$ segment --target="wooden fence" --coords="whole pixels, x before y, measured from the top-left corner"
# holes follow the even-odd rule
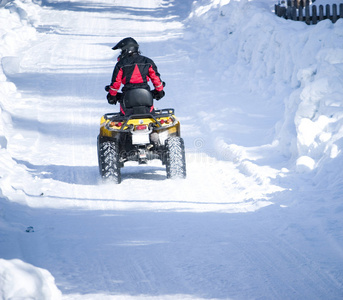
[[[287,5],[283,4],[279,4],[275,5],[275,14],[280,17],[297,21],[302,21],[309,25],[312,24],[316,24],[320,21],[330,19],[334,24],[339,18],[343,18],[343,3],[339,4],[339,12],[338,9],[337,4],[333,4],[332,7],[328,4],[324,7],[324,6],[320,4],[318,10],[316,5],[310,5],[304,1],[289,1]]]

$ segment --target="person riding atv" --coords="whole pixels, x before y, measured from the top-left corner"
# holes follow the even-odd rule
[[[152,92],[154,99],[159,100],[165,95],[164,88],[164,82],[161,81],[160,75],[154,62],[150,58],[140,55],[139,46],[135,39],[131,37],[127,37],[118,42],[112,49],[115,50],[121,50],[118,60],[113,72],[111,84],[105,87],[105,89],[108,93],[107,98],[109,104],[113,104],[120,103],[120,113],[125,116],[135,113],[154,113],[154,107],[152,106],[141,107],[139,112],[134,112],[132,108],[125,107],[122,100],[125,96],[125,93],[134,89],[144,89],[150,92],[150,86],[147,84],[150,79],[155,88]],[[122,93],[118,92],[123,83]]]
[[[102,116],[100,122],[100,130],[97,140],[98,159],[99,171],[102,179],[111,181],[117,184],[121,183],[121,170],[126,162],[138,162],[138,164],[146,164],[152,160],[160,160],[166,168],[166,177],[171,179],[186,178],[186,166],[184,141],[181,137],[180,121],[176,118],[174,108],[154,109],[154,99],[159,100],[165,95],[164,88],[165,83],[161,81],[156,65],[151,59],[140,55],[138,43],[132,38],[125,38],[111,49],[121,49],[119,60],[114,69],[111,85],[104,87],[108,92],[107,99],[110,104],[120,103],[120,112],[114,113],[107,113]],[[151,91],[147,81],[152,80],[155,89]],[[117,93],[123,83],[122,93]]]

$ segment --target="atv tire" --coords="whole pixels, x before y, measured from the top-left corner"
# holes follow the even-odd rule
[[[166,145],[165,160],[167,177],[172,179],[177,178],[186,178],[186,166],[185,157],[184,142],[182,138],[178,137],[171,137],[166,140],[165,147]]]
[[[106,180],[110,180],[117,184],[121,183],[121,173],[119,160],[119,156],[118,145],[116,141],[109,140],[101,141],[98,136],[98,155],[99,171],[102,178]]]

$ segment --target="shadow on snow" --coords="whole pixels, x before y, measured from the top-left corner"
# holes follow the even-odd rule
[[[140,16],[146,16],[146,15],[158,18],[169,16],[174,16],[179,19],[185,19],[191,11],[193,0],[175,1],[167,1],[157,8],[145,8],[143,7],[139,8],[132,6],[121,6],[109,5],[99,2],[93,2],[89,4],[82,2],[62,1],[54,2],[46,0],[42,0],[40,4],[44,7],[49,7],[55,10],[63,10],[79,12],[107,13],[127,13],[131,15]]]
[[[98,166],[76,166],[54,165],[35,165],[26,161],[14,159],[16,162],[25,166],[29,169],[29,171],[33,176],[37,176],[42,179],[51,179],[69,184],[92,185],[97,185],[102,182],[99,172]],[[125,166],[122,170],[122,179],[123,181],[131,179],[148,180],[154,181],[159,180],[166,180],[166,176],[158,174],[166,168],[150,166],[139,167],[135,166]]]

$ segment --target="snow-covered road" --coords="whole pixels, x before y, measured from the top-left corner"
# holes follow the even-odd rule
[[[206,60],[197,52],[205,39],[193,40],[189,21],[186,29],[184,20],[192,10],[192,1],[132,0],[68,2],[43,0],[40,5],[28,6],[37,31],[35,38],[17,55],[12,55],[3,60],[4,72],[20,93],[6,108],[11,118],[10,125],[6,131],[8,158],[0,160],[1,168],[7,172],[0,180],[5,210],[2,214],[4,234],[0,238],[0,257],[6,259],[17,258],[50,272],[65,299],[339,299],[342,294],[341,239],[333,228],[339,218],[335,204],[321,205],[321,192],[315,200],[315,209],[306,204],[310,199],[305,192],[296,194],[305,204],[298,204],[292,191],[303,184],[288,176],[288,157],[275,150],[274,138],[275,126],[282,117],[284,108],[268,90],[258,94],[246,81],[226,82],[215,73],[211,57]],[[187,180],[166,180],[164,166],[157,160],[144,167],[128,162],[122,171],[123,181],[120,185],[106,184],[100,181],[97,163],[96,142],[101,114],[119,109],[107,104],[103,87],[109,83],[116,57],[111,48],[118,40],[130,35],[138,41],[143,54],[155,60],[166,86],[166,97],[156,104],[157,108],[174,107],[180,120],[186,145]],[[321,218],[329,212],[336,212],[329,218]],[[28,226],[32,226],[35,232],[24,232]]]
[[[190,81],[198,85],[207,77],[193,75],[194,66],[189,61],[190,53],[180,50],[180,41],[174,38],[182,34],[182,24],[177,21],[178,17],[171,17],[160,1],[137,5],[136,11],[119,3],[102,3],[107,9],[99,11],[90,9],[94,4],[70,6],[51,4],[43,8],[40,28],[44,28],[32,47],[24,50],[21,62],[21,73],[10,77],[22,94],[21,104],[13,108],[13,141],[8,148],[16,160],[27,167],[34,176],[35,183],[28,182],[25,187],[14,186],[16,192],[22,189],[29,206],[41,207],[43,199],[46,207],[72,207],[112,209],[169,209],[203,211],[250,211],[269,204],[267,194],[283,189],[270,184],[268,175],[261,179],[246,176],[230,161],[217,161],[215,152],[215,141],[210,136],[214,126],[223,127],[222,121],[226,116],[219,116],[216,123],[216,111],[206,114],[197,98],[202,96],[190,83],[195,93],[185,92]],[[154,162],[148,166],[139,167],[134,163],[123,168],[123,184],[114,187],[100,184],[97,166],[96,142],[101,114],[119,110],[107,104],[103,86],[109,83],[115,61],[115,56],[110,46],[125,35],[133,35],[139,40],[143,53],[154,58],[164,79],[167,83],[166,97],[156,104],[157,108],[174,107],[182,122],[182,132],[187,146],[188,178],[185,182],[165,181],[165,169],[160,162]],[[256,140],[256,133],[246,128],[245,134],[250,134],[250,140]],[[152,8],[158,11],[160,18],[151,17]],[[126,33],[117,34],[115,28],[126,28]],[[270,169],[271,176],[275,177],[278,171]],[[237,90],[225,97],[236,97]],[[229,155],[223,150],[222,156]],[[131,20],[127,25],[124,19]],[[152,22],[156,24],[143,25]]]

